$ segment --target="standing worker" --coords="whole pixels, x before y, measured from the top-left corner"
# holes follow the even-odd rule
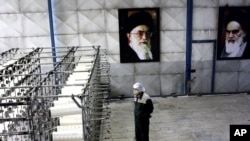
[[[149,141],[149,120],[151,117],[151,113],[152,113],[154,108],[153,105],[152,101],[150,97],[146,92],[145,94],[145,89],[143,85],[142,84],[137,82],[133,85],[134,103],[135,104],[134,111],[135,125],[135,129],[136,141]]]

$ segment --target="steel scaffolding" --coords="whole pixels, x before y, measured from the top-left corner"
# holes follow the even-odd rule
[[[78,47],[61,47],[56,56],[51,55],[51,48],[13,48],[0,54],[0,140],[7,141],[61,141],[65,140],[78,141],[96,141],[103,140],[109,137],[104,137],[100,136],[101,128],[106,125],[102,124],[109,119],[110,110],[108,107],[109,83],[109,65],[106,56],[106,51],[94,46],[88,47]],[[57,62],[52,61],[55,57]]]

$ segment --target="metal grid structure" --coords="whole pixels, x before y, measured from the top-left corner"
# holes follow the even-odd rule
[[[0,54],[0,140],[7,141],[58,141],[56,140],[89,141],[102,140],[106,137],[100,137],[100,129],[103,121],[109,119],[109,109],[105,103],[108,103],[107,98],[109,94],[109,65],[106,58],[106,52],[98,47],[63,47],[57,52],[57,56],[51,56],[51,48],[13,48]],[[51,60],[57,60],[56,64]]]

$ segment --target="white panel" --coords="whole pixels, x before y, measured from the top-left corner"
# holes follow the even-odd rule
[[[59,35],[55,36],[55,45],[58,46],[79,46],[79,36],[78,34],[75,34],[71,35]]]
[[[111,65],[110,74],[113,76],[123,76],[134,75],[134,64],[130,63],[132,64],[124,64],[112,63]]]
[[[54,33],[57,34],[74,34],[78,33],[77,18],[77,12],[75,11],[71,11],[73,12],[55,12],[54,15]]]
[[[133,6],[133,1],[135,0],[105,0],[105,7],[108,9],[124,8],[132,8]]]
[[[165,53],[161,54],[161,62],[168,62],[171,61],[169,62],[174,61],[184,61],[185,59],[185,53]]]
[[[248,5],[250,2],[249,0],[220,0],[219,3],[220,6],[227,6],[225,5],[232,6],[242,6],[244,3],[244,5]]]
[[[118,17],[118,10],[108,10],[108,12],[107,10],[105,14],[106,20],[106,26],[107,26],[106,28],[107,32],[119,32],[119,27],[118,22],[119,24]]]
[[[79,0],[51,0],[53,8],[52,6],[52,10],[55,11],[65,11],[63,12],[68,11],[73,11],[77,10],[77,1]]]
[[[160,70],[160,64],[158,63],[139,63],[135,65],[135,75],[154,75],[159,74]]]
[[[234,72],[239,70],[240,66],[240,62],[237,60],[227,60],[223,61],[217,61],[216,64],[216,71],[219,72],[230,72],[234,71]]]
[[[155,95],[159,95],[161,94],[160,83],[161,85],[160,80],[160,76],[158,75],[136,75],[135,78],[135,82],[141,82],[145,88],[146,89],[146,93],[147,93],[151,96]],[[131,86],[132,88],[133,83]]]
[[[92,33],[88,34],[80,34],[79,38],[80,40],[80,46],[86,46],[99,45],[103,48],[101,49],[107,49],[107,47],[106,42],[107,44],[106,38],[106,34],[104,33]]]
[[[0,38],[0,50],[1,50],[0,52],[3,51],[7,50],[11,48],[16,48],[22,46],[23,46],[23,42],[22,38],[18,37],[18,38],[11,37],[9,38]]]
[[[50,33],[49,27],[48,14],[46,13],[27,13],[29,14],[24,14],[23,19],[24,33],[23,31],[24,36],[32,36],[45,35],[49,35]]]
[[[239,73],[239,82],[240,82],[239,86],[238,91],[248,91],[249,93],[250,89],[250,81],[249,80],[250,72],[243,72]]]
[[[44,36],[46,37],[26,37],[22,40],[24,40],[24,45],[22,46],[27,47],[47,47],[51,46],[50,37],[48,36]]]
[[[243,3],[239,4],[239,6],[245,5],[243,6],[249,6],[250,5],[250,1],[248,0],[243,1],[245,0],[243,0],[239,1]],[[230,1],[234,2],[236,1],[231,0],[229,1],[232,2]]]
[[[108,61],[110,64],[115,63],[120,63],[120,55],[109,55],[107,56],[108,60]]]
[[[18,14],[1,14],[0,17],[0,37],[18,37],[22,36],[23,31],[22,24],[22,15]]]
[[[161,30],[185,30],[186,24],[186,8],[165,8],[163,9],[162,7],[161,12]]]
[[[160,38],[161,44],[161,53],[173,52],[177,53],[175,52],[184,52],[185,50],[185,31],[162,31],[161,34],[161,40]]]
[[[250,72],[250,61],[248,60],[241,60],[240,62],[240,66],[239,70],[245,72]],[[250,87],[249,86],[249,88],[250,88]]]
[[[123,76],[115,77],[111,76],[110,78],[111,84],[110,82],[111,88],[111,97],[112,95],[114,96],[125,95],[133,97],[132,90],[133,90],[132,86],[135,82],[134,80],[134,76]]]
[[[211,40],[209,39],[213,40],[217,39],[217,32],[219,31],[215,30],[208,29],[206,30],[199,30],[193,31],[192,35],[193,33],[193,40]]]
[[[216,8],[194,8],[193,11],[193,29],[203,29],[201,30],[210,29],[216,29],[217,25],[218,17],[218,9]]]
[[[215,80],[215,92],[235,92],[237,91],[238,77],[239,77],[237,72],[223,72],[221,73],[216,73]]]
[[[21,12],[26,12],[24,13],[29,12],[29,13],[36,12],[48,12],[48,5],[47,0],[20,0],[20,4]]]
[[[158,4],[162,7],[186,7],[186,0],[160,0],[160,4]]]
[[[134,7],[142,8],[147,7],[158,7],[159,3],[159,0],[143,0],[145,1],[138,0],[134,0]]]
[[[219,0],[193,0],[193,3],[194,7],[217,7],[217,6],[219,2]]]
[[[78,4],[77,2],[78,6],[78,9],[83,10],[89,9],[87,10],[92,9],[103,9],[105,2],[104,0],[78,0]]]
[[[174,73],[172,74],[179,73],[184,73],[185,69],[185,61],[170,61],[168,62],[162,62],[160,66],[160,74],[167,74]]]
[[[106,26],[104,21],[105,21],[104,11],[102,10],[92,10],[90,11],[82,11],[78,12],[79,28],[79,32],[82,33],[104,32],[106,31]]]
[[[19,0],[0,0],[0,13],[18,13],[20,11],[19,6]]]
[[[117,33],[108,33],[107,36],[107,48],[108,54],[119,54],[120,51],[119,50],[120,47],[118,46],[120,45],[119,42],[119,34]]]
[[[192,47],[192,60],[195,61],[201,61],[212,60],[213,56],[213,48],[214,48],[212,43],[208,44],[203,43],[201,44],[193,44]]]
[[[179,74],[176,74],[172,75],[161,75],[160,79],[161,83],[161,93],[162,95],[179,94],[183,94],[182,90],[183,92],[184,80],[183,75]]]
[[[211,69],[204,69],[202,70],[196,70],[195,74],[194,72],[193,74],[192,72],[191,81],[193,78],[193,80],[191,83],[191,93],[199,94],[200,93],[211,93],[211,77],[212,79],[211,75],[212,75]],[[194,80],[193,77],[194,78],[195,78]]]
[[[205,61],[194,61],[191,63],[192,67],[192,69],[197,69],[201,70],[206,69],[212,69],[212,58],[211,60]]]

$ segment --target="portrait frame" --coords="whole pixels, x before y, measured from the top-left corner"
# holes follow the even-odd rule
[[[127,8],[125,9],[118,9],[119,23],[119,32],[120,52],[120,62],[123,63],[128,63],[147,62],[159,62],[160,60],[160,30],[159,32],[160,21],[159,16],[160,18],[160,8]],[[130,51],[129,45],[129,41],[127,36],[127,32],[126,27],[127,29],[128,23],[127,25],[130,16],[139,12],[146,12],[150,14],[153,20],[153,26],[152,35],[150,39],[151,45],[151,49],[153,56],[154,57],[150,60],[144,60],[132,59],[128,57],[133,56],[134,52]]]
[[[216,59],[219,60],[233,60],[250,59],[250,42],[249,38],[250,34],[248,26],[250,22],[250,7],[248,6],[243,6],[231,7],[225,6],[227,7],[219,7],[218,24],[217,44],[216,53]],[[228,32],[226,27],[230,20],[232,21],[233,17],[232,19],[233,15],[235,19],[235,17],[244,19],[244,24],[245,22],[247,26],[244,26],[247,28],[244,28],[244,32],[246,32],[246,35],[243,40],[247,43],[242,55],[239,57],[227,57],[225,56],[226,36],[227,33],[226,32],[230,33],[232,31]]]

